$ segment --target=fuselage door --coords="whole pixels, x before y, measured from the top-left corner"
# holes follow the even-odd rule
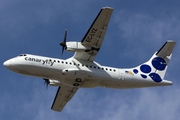
[[[120,70],[119,73],[119,78],[120,80],[124,80],[124,72]]]

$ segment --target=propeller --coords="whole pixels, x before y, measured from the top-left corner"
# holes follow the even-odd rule
[[[45,86],[46,84],[46,90],[48,87],[49,82],[50,83],[49,79],[47,79],[43,78],[44,82]]]
[[[64,41],[62,42],[60,42],[60,44],[62,47],[62,52],[61,57],[63,55],[64,49],[66,49],[67,48],[66,43],[67,33],[67,29],[65,30]]]

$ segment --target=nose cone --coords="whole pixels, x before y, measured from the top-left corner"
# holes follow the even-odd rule
[[[8,60],[4,62],[3,65],[8,68],[10,67],[10,60]]]
[[[17,65],[15,61],[14,60],[16,59],[13,58],[11,59],[10,59],[4,62],[3,65],[8,69],[12,71],[17,72]]]

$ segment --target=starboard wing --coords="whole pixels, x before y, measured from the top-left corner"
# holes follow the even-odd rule
[[[82,40],[81,43],[81,44],[90,48],[91,48],[91,50],[85,51],[75,52],[74,57],[74,58],[83,60],[92,61],[94,60],[98,52],[99,51],[103,41],[107,30],[109,21],[112,13],[113,11],[113,9],[109,7],[103,7],[100,11],[96,18],[85,35]]]

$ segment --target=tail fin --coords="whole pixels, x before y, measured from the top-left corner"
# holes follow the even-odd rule
[[[137,69],[133,69],[134,73],[140,70],[142,74],[140,75],[144,78],[148,77],[147,76],[147,75],[151,77],[155,82],[161,82],[165,75],[168,65],[169,62],[171,58],[173,49],[176,43],[177,42],[171,41],[173,40],[168,40],[160,49],[160,50],[153,55],[150,60],[137,67]]]

